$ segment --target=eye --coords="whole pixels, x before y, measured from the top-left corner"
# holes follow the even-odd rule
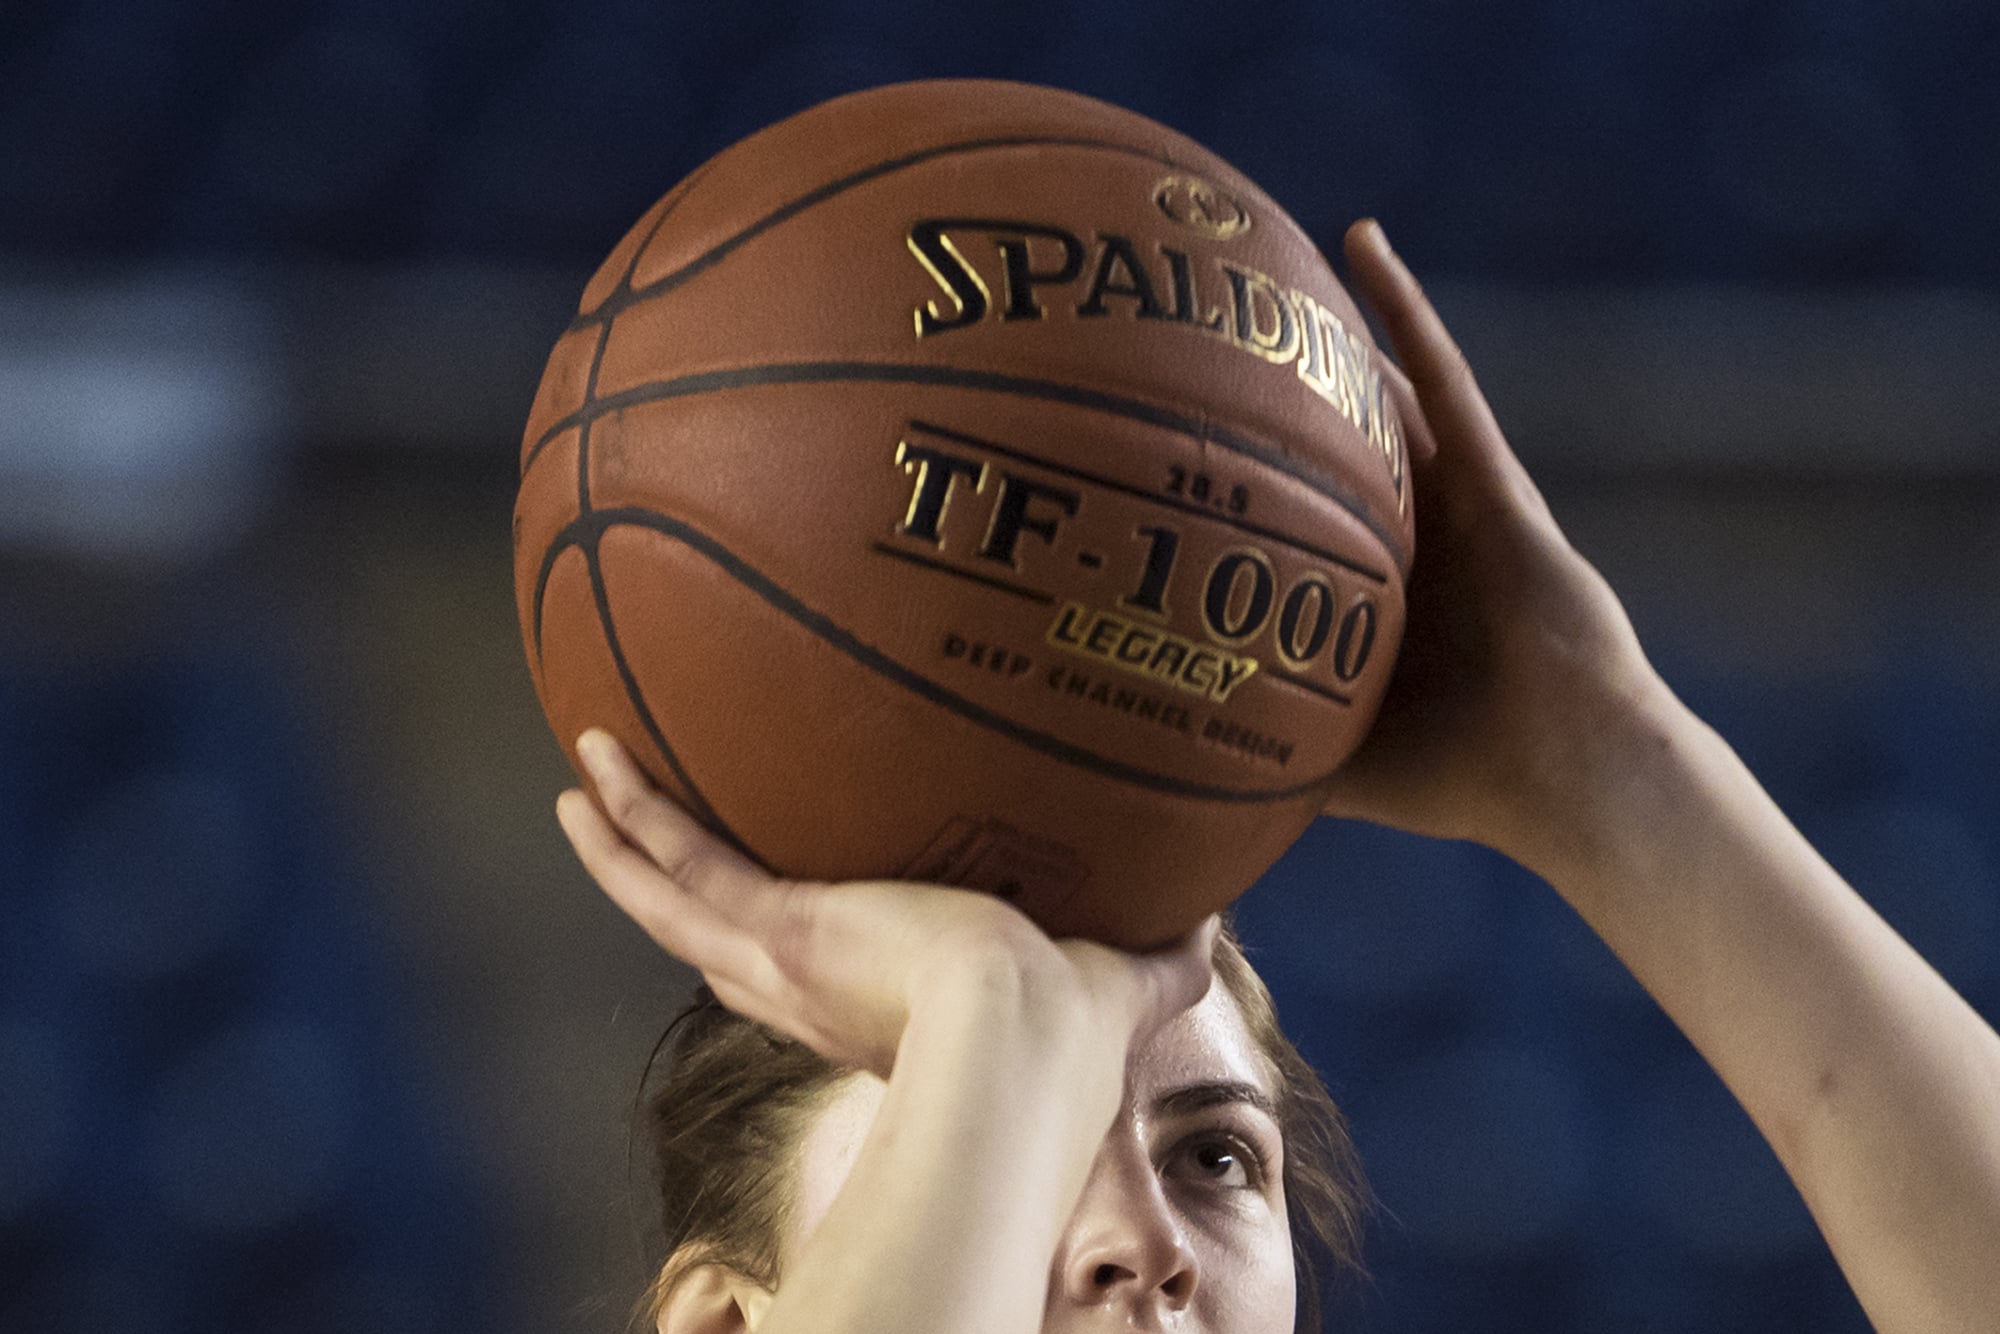
[[[1230,1189],[1254,1189],[1262,1185],[1266,1170],[1264,1160],[1255,1147],[1239,1136],[1221,1132],[1204,1132],[1183,1142],[1176,1151],[1176,1157],[1191,1164],[1191,1171],[1197,1179],[1217,1184]]]

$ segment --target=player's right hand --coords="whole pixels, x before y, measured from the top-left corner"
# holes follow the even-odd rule
[[[1669,700],[1612,588],[1570,543],[1501,431],[1462,353],[1420,287],[1374,222],[1362,221],[1346,235],[1350,281],[1381,319],[1411,384],[1417,548],[1409,590],[1407,629],[1397,668],[1371,733],[1331,784],[1327,811],[1438,837],[1478,841],[1532,863],[1546,843],[1575,831],[1595,794],[1617,784],[1620,768],[1649,743],[1644,715]]]
[[[1041,1008],[1066,1031],[1105,1045],[1115,1057],[1202,998],[1212,980],[1212,953],[1220,919],[1212,917],[1180,940],[1140,956],[1082,940],[1054,941],[1015,907],[982,892],[897,881],[810,883],[777,878],[718,839],[656,789],[612,737],[594,728],[577,745],[602,806],[581,790],[566,791],[558,800],[558,817],[577,854],[600,887],[663,948],[700,971],[719,1000],[732,1010],[802,1042],[835,1063],[888,1077],[911,1009],[940,988],[988,982]]]

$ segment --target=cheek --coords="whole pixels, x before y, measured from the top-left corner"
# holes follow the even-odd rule
[[[1254,1222],[1240,1219],[1195,1232],[1195,1244],[1203,1249],[1205,1281],[1201,1286],[1212,1299],[1204,1313],[1207,1329],[1235,1334],[1292,1334],[1296,1312],[1295,1272],[1289,1228],[1281,1206],[1274,1217],[1266,1211]]]

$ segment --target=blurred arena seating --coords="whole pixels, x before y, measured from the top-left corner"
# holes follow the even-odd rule
[[[1258,179],[1327,247],[1350,217],[1377,213],[1440,289],[1530,461],[1571,479],[1841,477],[1872,493],[1910,480],[1992,496],[2000,415],[2000,8],[1989,1],[1380,0],[1225,7],[1189,0],[1031,0],[988,6],[866,0],[473,5],[461,0],[7,0],[0,15],[0,572],[108,562],[197,590],[255,534],[311,514],[318,496],[289,492],[311,450],[511,484],[514,442],[545,352],[593,265],[662,190],[741,134],[831,95],[904,77],[995,76],[1065,85],[1137,108],[1203,140]],[[111,664],[41,652],[0,621],[0,1332],[161,1334],[547,1330],[494,1304],[502,1280],[545,1261],[508,1250],[476,1152],[485,1130],[406,1033],[408,961],[358,906],[377,851],[341,817],[326,737],[253,635]],[[1861,1334],[1868,1325],[1769,1150],[1675,1029],[1548,887],[1485,850],[1322,821],[1241,904],[1238,924],[1287,1024],[1346,1110],[1384,1207],[1370,1234],[1371,1280],[1345,1296],[1327,1325],[1352,1334]],[[1825,855],[1989,1018],[2000,1015],[2000,690],[1987,626],[1912,612],[1840,671],[1798,672],[1712,651],[1683,608],[1650,644],[1673,684],[1735,747]]]
[[[1400,244],[1444,272],[1504,279],[1987,282],[2000,276],[1991,230],[2000,217],[2000,94],[1985,74],[2000,54],[2000,15],[1979,0],[1925,0],[1913,6],[1779,0],[1723,6],[1644,0],[1612,7],[1562,0],[1496,7],[1471,0],[1359,5],[1265,4],[1213,25],[1210,7],[1185,0],[1071,6],[1046,0],[988,9],[780,0],[722,10],[619,0],[579,8],[529,0],[498,20],[460,4],[341,0],[272,7],[241,0],[23,0],[0,18],[0,247],[21,256],[312,255],[398,261],[471,252],[517,260],[592,263],[655,196],[704,157],[757,126],[841,91],[902,78],[978,74],[1057,83],[1124,102],[1204,139],[1264,182],[1323,240],[1362,209],[1396,217]]]
[[[491,1266],[480,1192],[464,1171],[456,1121],[410,1046],[378,934],[357,915],[354,857],[309,758],[317,748],[272,671],[234,653],[79,673],[0,662],[0,876],[8,912],[0,953],[0,1329],[57,1333],[112,1325],[147,1330],[427,1331],[484,1323],[480,1276]]]
[[[1373,1283],[1349,1297],[1329,1328],[1376,1331],[1866,1331],[1870,1328],[1795,1192],[1744,1112],[1611,955],[1544,884],[1486,850],[1422,840],[1368,826],[1322,822],[1238,905],[1238,930],[1278,1000],[1281,1017],[1346,1110],[1374,1186],[1387,1205],[1373,1239]],[[1730,740],[1823,854],[1986,1016],[2000,1011],[2000,691],[1990,679],[1941,672],[1840,681],[1669,674],[1677,690]]]

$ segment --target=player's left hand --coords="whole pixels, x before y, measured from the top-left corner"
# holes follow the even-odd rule
[[[607,732],[592,731],[577,746],[603,805],[576,789],[562,794],[557,813],[578,855],[602,889],[660,945],[700,971],[726,1007],[800,1041],[835,1063],[888,1077],[912,1012],[984,979],[997,979],[995,994],[1020,998],[1045,1033],[1120,1070],[1131,1046],[1201,999],[1212,981],[1212,953],[1220,921],[1213,916],[1176,942],[1138,955],[1086,940],[1052,940],[1020,910],[993,895],[957,888],[891,880],[838,883],[799,882],[773,875],[715,837],[653,786]]]

